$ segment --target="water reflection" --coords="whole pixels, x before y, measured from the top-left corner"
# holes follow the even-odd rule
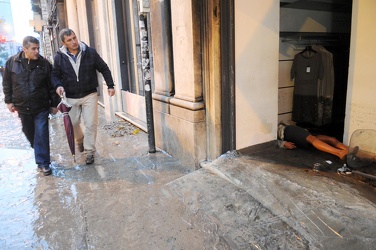
[[[21,123],[18,117],[17,113],[10,113],[4,103],[4,96],[1,84],[0,91],[0,131],[0,193],[0,249],[16,249],[33,248],[35,237],[33,227],[33,222],[39,217],[39,211],[34,205],[34,189],[36,185],[36,179],[37,173],[34,161],[34,154],[28,142],[21,129]]]
[[[34,236],[33,223],[38,217],[38,211],[34,204],[34,189],[36,185],[36,174],[33,151],[29,150],[9,149],[0,148],[0,198],[0,239],[7,248],[11,246],[11,249],[16,249],[31,248],[34,241]]]

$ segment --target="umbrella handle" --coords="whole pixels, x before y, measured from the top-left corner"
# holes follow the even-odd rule
[[[65,90],[60,96],[60,98],[65,100],[66,99],[66,95]]]

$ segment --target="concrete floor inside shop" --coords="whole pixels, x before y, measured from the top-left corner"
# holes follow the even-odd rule
[[[312,147],[311,149],[303,149],[297,148],[293,150],[279,148],[276,141],[269,142],[253,146],[239,150],[240,153],[263,162],[273,163],[286,165],[292,168],[297,168],[304,169],[309,174],[318,174],[336,179],[337,180],[346,179],[346,181],[351,181],[355,183],[359,182],[370,186],[372,189],[376,187],[376,163],[360,168],[353,168],[349,165],[346,165],[352,170],[352,174],[339,174],[337,170],[348,162],[345,160],[341,160],[335,156],[318,150]],[[359,174],[358,172],[367,174],[370,178],[365,177]],[[320,167],[313,167],[318,163]]]

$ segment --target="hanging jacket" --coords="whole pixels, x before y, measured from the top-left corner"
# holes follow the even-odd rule
[[[48,109],[51,107],[56,107],[60,101],[50,81],[51,65],[46,59],[41,56],[36,60],[30,60],[22,57],[23,52],[21,52],[8,59],[3,77],[3,90],[5,97],[4,99],[5,103],[13,103],[16,110],[20,113],[34,114]]]
[[[97,92],[98,82],[96,71],[99,71],[103,76],[108,87],[109,88],[114,88],[113,78],[112,77],[111,72],[108,66],[100,56],[95,49],[88,46],[84,43],[80,41],[80,51],[75,62],[68,54],[67,48],[63,46],[58,50],[54,57],[54,62],[51,76],[51,80],[54,88],[63,87],[68,98],[81,98],[89,94]]]
[[[318,92],[318,81],[322,79],[323,73],[322,59],[320,54],[312,51],[309,54],[304,51],[295,55],[291,71],[291,80],[294,80],[293,106],[292,117],[292,121],[299,123],[307,123],[317,125],[322,125],[322,119],[319,119],[318,104],[319,103],[317,94]]]
[[[318,45],[313,45],[312,48],[321,54],[323,68],[324,68],[322,80],[318,81],[318,86],[319,108],[318,107],[319,114],[318,124],[323,125],[330,124],[332,121],[332,113],[333,105],[334,89],[335,83],[334,74],[333,55],[327,50],[323,47]],[[321,120],[321,124],[320,123]]]

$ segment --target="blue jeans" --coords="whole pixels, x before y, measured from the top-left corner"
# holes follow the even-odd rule
[[[32,148],[34,148],[35,161],[38,167],[47,166],[50,164],[50,152],[49,133],[48,120],[49,110],[45,110],[35,114],[18,114],[22,124],[22,130],[26,137],[30,143]]]

